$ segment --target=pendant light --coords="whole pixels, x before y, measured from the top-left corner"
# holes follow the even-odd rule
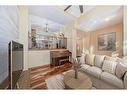
[[[48,32],[49,31],[48,27],[48,23],[47,25],[46,23],[45,32]]]

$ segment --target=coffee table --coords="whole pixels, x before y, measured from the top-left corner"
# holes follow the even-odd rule
[[[75,74],[74,70],[71,71],[66,73],[64,77],[65,89],[91,89],[92,87],[92,83],[89,77],[85,74],[81,72],[78,72],[78,77],[79,78],[75,79]]]

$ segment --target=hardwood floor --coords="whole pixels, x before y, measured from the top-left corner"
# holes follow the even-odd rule
[[[70,63],[66,63],[66,64],[52,68],[50,68],[50,65],[41,66],[41,67],[32,68],[30,71],[30,85],[31,89],[47,89],[46,83],[45,80],[50,77],[54,75],[56,75],[71,69],[72,68],[72,64]]]

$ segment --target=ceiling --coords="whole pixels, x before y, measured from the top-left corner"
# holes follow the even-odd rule
[[[30,24],[31,22],[32,27],[36,28],[43,31],[46,26],[47,23],[48,25],[48,30],[54,32],[58,32],[63,26],[64,25],[68,23],[69,22],[74,19],[74,17],[70,15],[66,15],[63,11],[60,11],[57,7],[53,6],[29,6]]]
[[[77,29],[82,30],[86,32],[93,31],[104,28],[117,24],[122,22],[123,20],[123,14],[122,7],[120,6],[114,6],[112,9],[108,10],[105,12],[99,14],[97,13],[96,15],[93,15],[94,14],[96,13],[92,12],[94,13],[91,12],[92,17],[91,15],[90,18],[83,20],[81,24],[77,27]]]
[[[80,7],[76,5],[72,5],[65,13],[64,10],[67,6],[29,6],[29,12],[31,23],[32,26],[37,27],[40,29],[43,29],[48,22],[48,27],[50,31],[54,31],[52,32],[58,31],[65,25],[71,21],[75,19],[79,19],[83,16],[85,17],[86,15],[90,17],[89,18],[85,19],[86,18],[82,19],[82,23],[80,23],[77,27],[78,30],[81,30],[86,32],[91,31],[92,31],[103,28],[114,25],[115,24],[122,22],[122,10],[121,6],[114,6],[110,9],[109,10],[107,5],[107,10],[103,12],[97,13],[98,8],[97,10],[96,6],[83,6],[84,11],[81,15],[79,8]],[[104,9],[104,7],[102,6],[100,6],[99,10]],[[90,13],[90,16],[89,15]]]
[[[47,23],[48,31],[51,32],[58,32],[60,29],[61,27],[62,29],[63,25],[52,21],[44,18],[39,17],[34,15],[30,15],[30,20],[32,28],[35,28],[39,30],[37,31],[45,31],[46,25]]]
[[[70,15],[71,15],[75,17],[79,17],[85,13],[86,13],[95,7],[96,6],[83,6],[83,13],[81,15],[80,9],[78,5],[73,5],[64,12],[69,14]],[[65,10],[68,6],[69,5],[66,5],[62,6],[56,6],[63,11],[64,11],[64,8]]]
[[[57,10],[59,9],[54,6],[29,6],[29,14],[41,17],[41,18],[45,18],[49,20],[53,21],[57,23],[65,25],[66,24],[73,19],[73,17],[69,15],[67,15],[63,12],[59,10]]]

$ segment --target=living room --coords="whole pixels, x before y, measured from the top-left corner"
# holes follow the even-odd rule
[[[64,6],[0,6],[1,14],[2,19],[0,27],[1,28],[0,33],[4,33],[0,37],[1,41],[0,60],[0,84],[0,88],[5,89],[5,88],[16,89],[126,89],[127,87],[127,73],[126,75],[127,68],[122,64],[126,65],[127,59],[127,27],[126,29],[127,21],[127,6],[115,6],[111,5],[103,6],[76,5],[68,5]],[[9,80],[9,74],[13,75],[11,69],[8,71],[10,64],[15,64],[16,67],[17,62],[23,65],[22,70],[18,76],[14,82],[12,86],[13,80]],[[17,50],[23,52],[22,58],[20,53],[15,54],[15,50],[11,46],[12,50],[8,51],[8,43],[12,40],[16,42],[11,42],[12,46],[21,45],[21,49]],[[73,79],[69,78],[73,75]],[[123,63],[120,65],[117,63]]]

